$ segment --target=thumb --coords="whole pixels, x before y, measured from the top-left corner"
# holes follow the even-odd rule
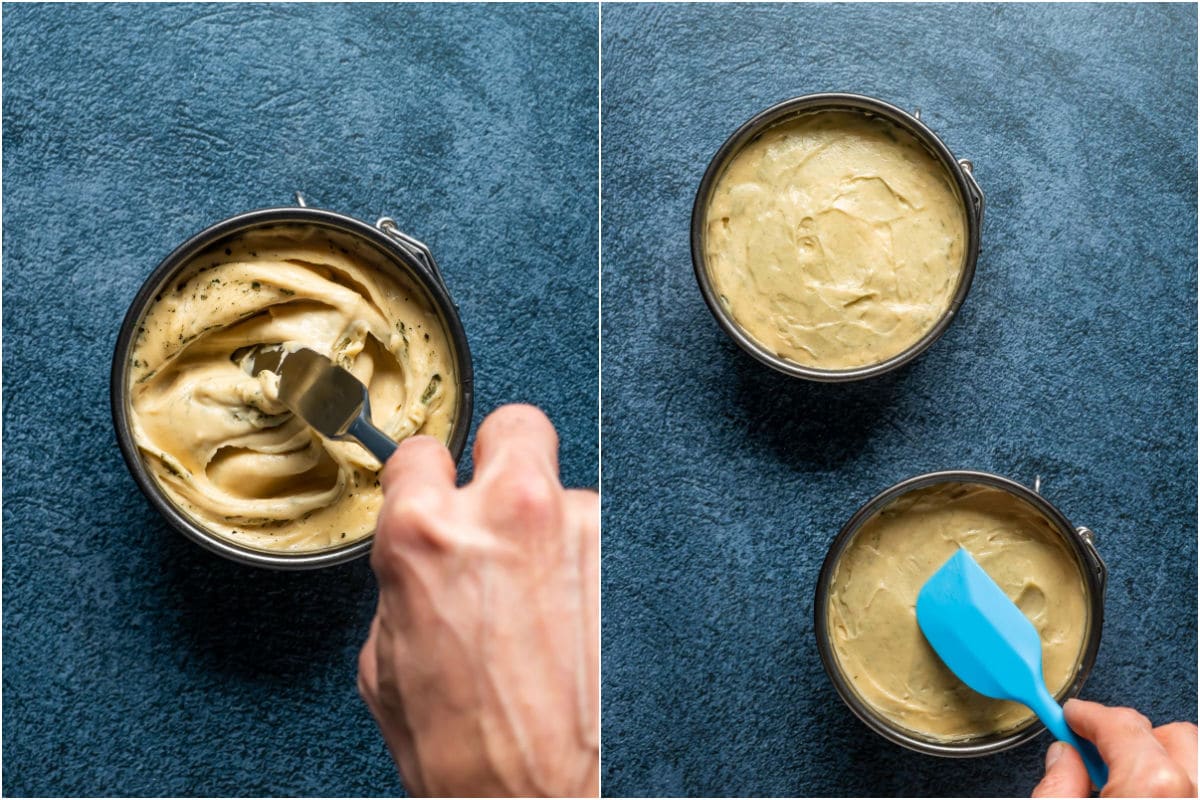
[[[1080,756],[1073,747],[1064,742],[1056,741],[1048,749],[1045,762],[1045,775],[1032,792],[1033,798],[1052,797],[1085,798],[1091,795],[1091,783],[1085,766]]]

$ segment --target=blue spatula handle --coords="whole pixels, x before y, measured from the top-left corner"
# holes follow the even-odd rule
[[[1070,744],[1080,755],[1092,781],[1098,789],[1103,789],[1108,779],[1108,770],[1095,746],[1089,741],[1076,735],[1068,725],[1062,708],[1053,697],[1047,693],[1038,698],[1037,704],[1031,707],[1053,735],[1059,740]]]

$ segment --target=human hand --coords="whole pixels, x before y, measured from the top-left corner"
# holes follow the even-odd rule
[[[377,721],[409,792],[420,796],[598,795],[599,670],[598,497],[593,491],[564,490],[558,480],[557,435],[549,420],[536,407],[509,405],[496,410],[480,425],[474,450],[475,475],[470,484],[456,489],[454,460],[442,444],[424,435],[402,441],[381,477],[384,498],[370,561],[380,586],[377,611],[359,659],[358,687]]]
[[[1184,722],[1175,722],[1155,728],[1145,716],[1130,708],[1107,707],[1097,703],[1071,699],[1064,706],[1067,723],[1076,733],[1094,743],[1109,769],[1109,780],[1101,793],[1101,797],[1195,797],[1197,793],[1197,725]],[[1093,788],[1082,760],[1074,748],[1062,742],[1055,742],[1047,752],[1045,776],[1032,793],[1032,797],[1088,797]]]

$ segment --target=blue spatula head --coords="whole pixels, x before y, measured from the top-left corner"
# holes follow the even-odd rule
[[[1045,691],[1042,667],[1042,647],[1039,634],[1032,623],[964,549],[959,549],[924,585],[918,596],[916,605],[917,621],[926,638],[945,664],[970,688],[989,697],[1031,704],[1030,700]]]
[[[1019,702],[1031,708],[1058,739],[1068,742],[1079,752],[1095,785],[1102,789],[1107,780],[1107,769],[1093,744],[1076,736],[1066,724],[1062,709],[1046,687],[1042,669],[1042,648],[1039,634],[1032,623],[964,549],[959,549],[924,585],[918,595],[916,606],[917,621],[927,640],[948,668],[971,689],[992,698]]]

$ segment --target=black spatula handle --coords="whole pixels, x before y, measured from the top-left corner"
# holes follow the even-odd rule
[[[356,440],[376,457],[381,463],[385,463],[398,447],[397,443],[374,426],[367,418],[368,413],[365,408],[363,413],[356,418],[347,429],[346,434]]]

